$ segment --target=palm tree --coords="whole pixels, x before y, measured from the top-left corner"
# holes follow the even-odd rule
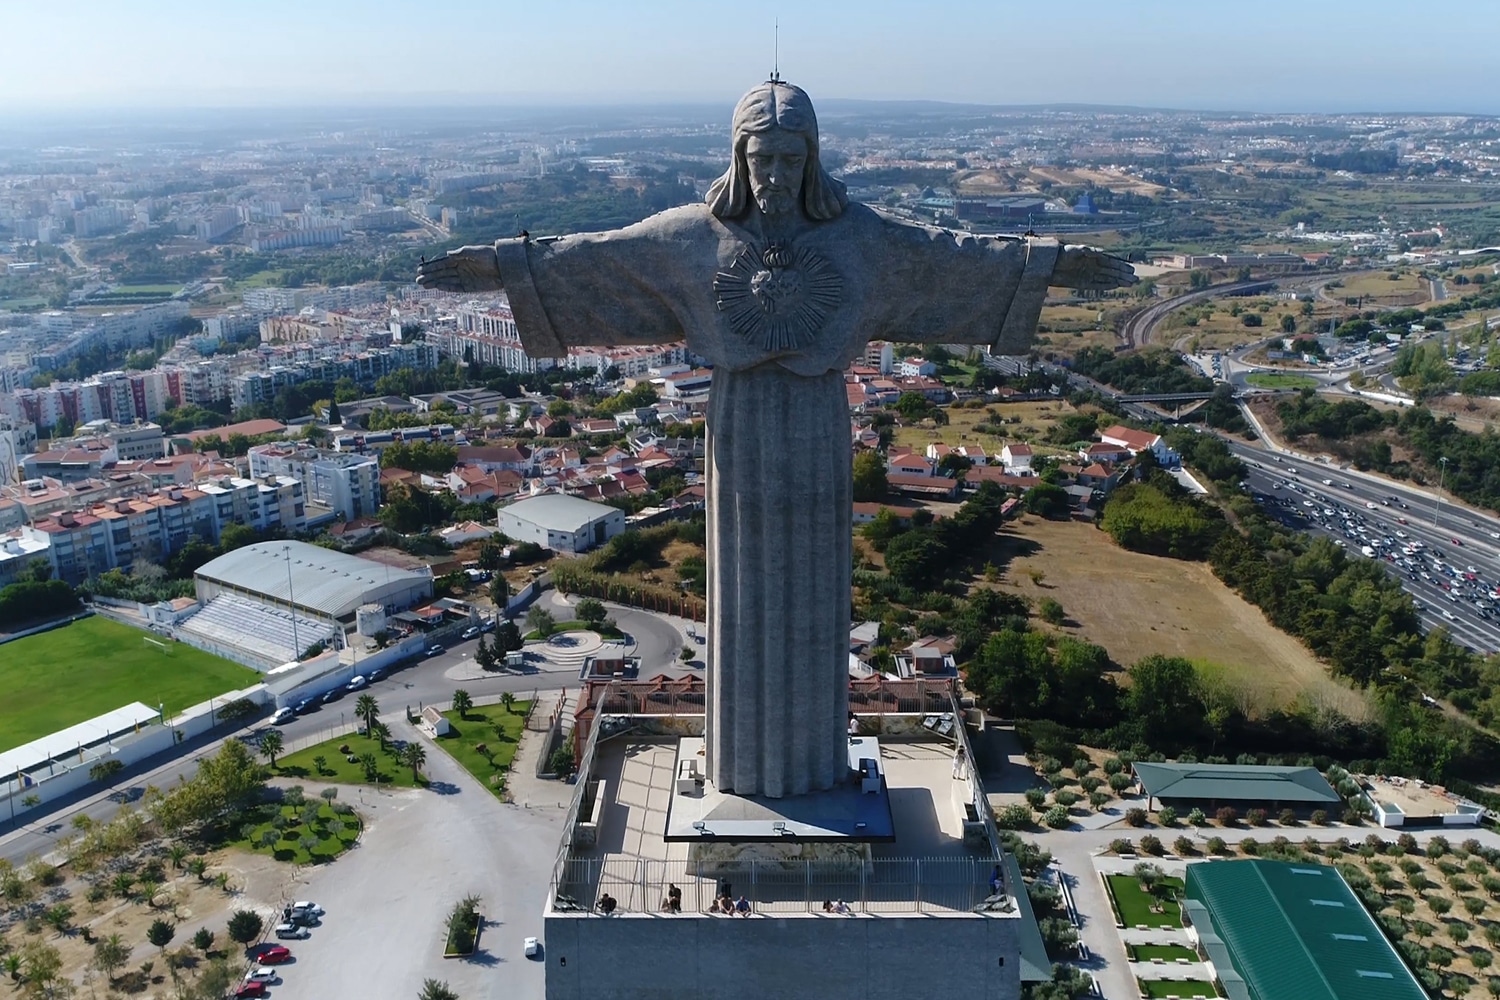
[[[272,730],[265,733],[260,739],[260,753],[267,758],[272,767],[276,767],[276,758],[282,751],[284,747],[284,741],[279,731]]]
[[[382,722],[376,721],[369,729],[368,734],[373,738],[377,740],[382,750],[384,750],[387,742],[391,735],[388,727]]]
[[[513,713],[513,706],[515,701],[515,697],[513,693],[507,691],[501,694],[501,701],[507,714]]]
[[[168,849],[168,857],[174,869],[181,869],[184,861],[188,854],[187,848],[181,844],[173,843]]]
[[[379,714],[378,702],[373,695],[367,693],[362,695],[357,699],[354,710],[355,715],[364,722],[367,732],[374,724]]]
[[[401,762],[411,768],[414,782],[418,780],[420,768],[426,763],[426,751],[419,743],[411,742],[401,752]]]
[[[203,880],[207,869],[207,860],[201,857],[194,857],[187,862],[186,867],[189,872],[200,880]]]
[[[434,979],[426,979],[417,1000],[459,1000],[457,993],[450,989],[446,981],[438,981]]]
[[[452,697],[452,707],[459,715],[461,719],[465,719],[469,711],[474,706],[470,694],[464,689],[456,689]]]

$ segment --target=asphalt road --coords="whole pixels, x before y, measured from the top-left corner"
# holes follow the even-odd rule
[[[1500,520],[1472,512],[1398,484],[1374,480],[1338,468],[1231,443],[1230,448],[1247,463],[1249,488],[1280,521],[1301,531],[1333,537],[1355,558],[1366,545],[1412,596],[1427,628],[1445,627],[1458,643],[1485,654],[1500,651],[1500,599],[1494,595],[1500,583]],[[1416,553],[1403,551],[1416,542],[1423,547]]]
[[[0,819],[0,857],[16,862],[49,853],[59,839],[67,835],[74,817],[83,814],[98,822],[107,821],[125,804],[138,800],[148,785],[165,788],[196,773],[200,757],[214,753],[220,740],[232,735],[252,741],[267,727],[267,715],[236,731],[222,730],[184,745],[183,755],[163,763],[158,757],[127,769],[105,797],[93,785],[65,798],[47,815],[12,825],[8,818]],[[449,703],[455,688],[462,687],[474,697],[495,696],[508,691],[522,697],[534,691],[581,687],[578,672],[532,668],[456,681],[446,676],[449,671],[472,661],[477,639],[451,645],[441,655],[417,660],[368,685],[363,691],[378,699],[383,716],[401,718],[407,706]],[[642,660],[642,677],[664,672],[675,675],[701,669],[701,657],[696,667],[683,666],[677,658],[686,640],[674,620],[609,603],[605,605]],[[328,733],[351,722],[355,694],[293,718],[279,727],[286,746]],[[569,615],[562,598],[549,589],[540,598],[560,621]]]

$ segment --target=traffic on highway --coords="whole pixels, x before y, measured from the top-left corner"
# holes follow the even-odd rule
[[[1479,653],[1493,653],[1500,649],[1500,521],[1447,504],[1394,484],[1352,474],[1330,466],[1231,444],[1247,468],[1245,487],[1270,515],[1291,528],[1332,538],[1350,557],[1375,559],[1397,578],[1413,599],[1426,627],[1444,627],[1459,644]]]

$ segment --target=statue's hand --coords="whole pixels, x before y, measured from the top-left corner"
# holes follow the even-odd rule
[[[500,290],[502,286],[497,257],[493,246],[466,246],[448,252],[442,256],[431,260],[425,260],[418,266],[417,283],[424,288],[456,292],[479,292]]]
[[[1130,262],[1093,247],[1077,245],[1067,245],[1062,248],[1056,263],[1051,283],[1056,286],[1087,290],[1104,290],[1132,285],[1138,281]]]

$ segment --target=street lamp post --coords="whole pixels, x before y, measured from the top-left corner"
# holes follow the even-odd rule
[[[289,545],[283,545],[288,575],[288,602],[292,625],[294,649],[294,660],[300,660],[302,651],[298,635],[293,588],[293,576]]]
[[[1440,466],[1440,481],[1439,488],[1436,499],[1433,524],[1436,529],[1438,522],[1441,506],[1443,484],[1445,477],[1446,467],[1449,461],[1448,457],[1444,456],[1439,458]]]

